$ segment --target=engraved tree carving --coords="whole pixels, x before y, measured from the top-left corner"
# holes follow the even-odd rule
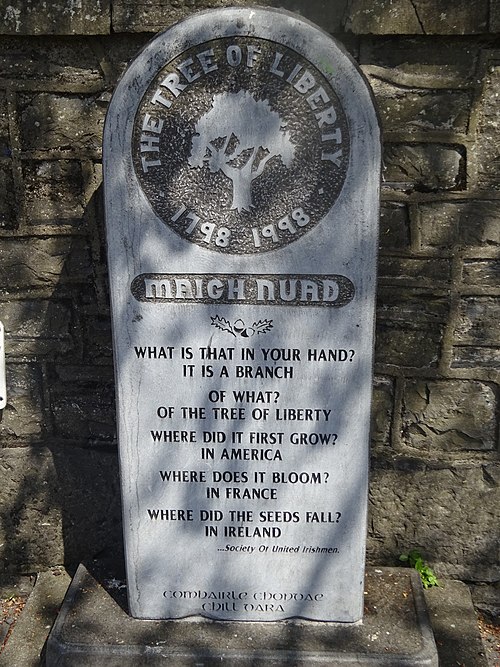
[[[274,157],[280,157],[283,164],[288,167],[293,160],[294,150],[289,133],[283,129],[281,120],[277,112],[273,111],[267,101],[256,100],[248,91],[241,90],[237,93],[223,93],[214,96],[211,109],[200,118],[195,128],[189,160],[190,167],[208,166],[212,174],[221,171],[232,181],[233,188],[231,209],[249,211],[252,205],[251,182],[262,174],[267,163]]]

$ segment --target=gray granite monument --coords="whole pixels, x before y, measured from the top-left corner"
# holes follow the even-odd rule
[[[274,621],[296,617],[319,621],[356,622],[362,617],[380,162],[379,128],[369,89],[349,55],[327,33],[289,13],[259,8],[232,8],[195,14],[153,39],[127,69],[111,101],[104,134],[104,167],[107,237],[114,338],[120,459],[129,607],[134,618],[177,619],[193,615],[232,621]]]

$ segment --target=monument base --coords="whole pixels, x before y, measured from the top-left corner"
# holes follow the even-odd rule
[[[366,573],[364,618],[361,624],[341,624],[300,620],[261,623],[253,622],[224,622],[195,618],[171,621],[149,621],[133,619],[127,614],[125,584],[102,570],[92,567],[92,573],[81,564],[73,580],[47,643],[46,667],[84,667],[97,665],[101,667],[184,666],[236,665],[250,667],[280,665],[304,666],[309,665],[371,665],[397,667],[438,665],[437,651],[427,613],[421,584],[416,571],[397,568],[368,568]]]

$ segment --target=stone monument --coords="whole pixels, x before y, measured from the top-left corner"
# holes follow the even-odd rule
[[[195,615],[217,620],[274,621],[299,617],[312,620],[354,622],[362,617],[380,162],[379,128],[369,89],[353,60],[329,35],[291,13],[259,8],[231,8],[198,13],[154,38],[127,69],[111,101],[104,134],[104,168],[107,235],[114,338],[119,444],[129,605],[132,616],[144,619],[176,619]]]

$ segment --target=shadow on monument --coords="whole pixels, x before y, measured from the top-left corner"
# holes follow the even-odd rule
[[[61,511],[64,558],[71,572],[80,560],[86,562],[106,586],[108,571],[96,570],[91,560],[102,558],[119,562],[115,576],[120,580],[123,572],[122,537],[119,516],[119,483],[114,446],[110,438],[102,444],[96,436],[99,429],[99,418],[94,411],[96,403],[107,412],[112,413],[114,409],[111,398],[113,386],[109,373],[104,381],[101,369],[97,365],[97,374],[82,384],[77,382],[76,390],[68,400],[78,400],[78,392],[93,390],[95,401],[77,403],[78,422],[68,411],[64,421],[68,429],[77,426],[84,430],[89,440],[85,446],[80,438],[68,439],[61,436],[67,433],[59,423],[58,437],[46,444],[51,452],[54,469],[49,471],[42,453],[34,452],[26,456],[26,477],[20,493],[13,504],[4,513],[3,520],[11,529],[12,540],[10,550],[13,554],[22,552],[29,553],[33,548],[28,536],[22,536],[18,528],[23,519],[23,509],[30,501],[40,485],[41,475],[46,474],[48,479],[47,492],[37,508],[42,517],[57,507]],[[108,315],[102,305],[98,306],[94,285],[90,282],[68,292],[67,286],[55,288],[53,298],[57,301],[73,298],[84,312],[82,333],[90,339],[97,329],[94,318],[98,317],[103,324],[100,336],[105,347],[110,346],[110,332],[107,327]],[[56,358],[48,365],[48,379],[59,380],[65,388],[70,387],[76,378],[61,379]],[[47,414],[57,405],[61,411],[63,404],[55,389],[50,393]],[[317,378],[317,389],[320,394],[327,390],[330,379],[328,372]],[[287,641],[292,649],[298,640],[297,630],[290,625]],[[436,536],[436,543],[426,542],[429,554],[439,553],[440,542]],[[102,209],[98,204],[97,227],[91,233],[102,232]],[[412,519],[415,523],[427,521],[427,516],[413,510]],[[75,375],[85,369],[83,359],[90,363],[89,352],[83,355],[82,365],[73,367]],[[100,266],[94,267],[102,280],[101,266],[105,264],[105,257],[101,254],[98,259]],[[384,558],[384,564],[395,564],[398,552]],[[317,571],[304,586],[312,586],[316,575],[323,566],[318,560]],[[235,470],[235,464],[225,463],[225,470]],[[105,418],[105,432],[110,436],[109,421]],[[118,594],[116,600],[125,608],[124,598]],[[49,307],[46,323],[49,329],[51,320]],[[358,498],[353,494],[352,503],[358,502]],[[414,525],[415,535],[419,532],[418,525]],[[186,493],[186,503],[193,499]],[[492,539],[489,552],[494,550]],[[354,392],[351,400],[357,400]],[[491,561],[492,552],[486,560]],[[300,493],[296,501],[300,504]]]
[[[45,410],[46,418],[54,424],[55,436],[43,435],[33,443],[33,449],[24,455],[26,475],[20,491],[14,500],[0,512],[9,533],[9,552],[14,562],[16,553],[32,553],[35,562],[34,542],[44,527],[35,527],[34,534],[28,535],[20,529],[25,510],[47,478],[46,491],[37,499],[36,508],[42,518],[55,509],[61,512],[64,559],[71,571],[79,561],[87,562],[92,570],[92,560],[102,558],[113,560],[117,558],[119,579],[122,571],[122,538],[119,514],[119,483],[115,449],[111,435],[109,416],[105,418],[106,436],[103,441],[98,437],[99,423],[96,410],[111,413],[114,409],[111,397],[113,385],[108,352],[103,354],[102,365],[96,364],[90,341],[97,330],[105,347],[111,346],[108,315],[102,301],[103,267],[107,263],[103,253],[93,253],[94,275],[87,283],[83,281],[76,287],[63,284],[55,288],[47,310],[45,328],[50,339],[53,317],[61,315],[57,306],[51,315],[52,302],[61,303],[72,302],[80,320],[72,322],[73,332],[83,325],[76,337],[82,347],[73,367],[74,375],[62,373],[62,358],[56,353],[45,363],[46,383],[49,388]],[[424,511],[412,509],[405,515],[411,514],[414,535],[419,536],[419,524],[426,525],[428,518]],[[91,225],[89,233],[102,235],[102,209],[99,202],[94,201],[89,204],[89,209],[96,207],[95,226]],[[494,561],[496,547],[493,538],[483,554],[475,553],[474,559]],[[425,545],[429,554],[439,554],[442,547],[437,530],[433,540],[427,540]],[[330,380],[326,372],[318,381],[318,393],[326,391]],[[393,565],[399,554],[385,551],[383,563]],[[46,446],[51,453],[52,468],[43,453],[34,450],[41,444]],[[296,629],[290,626],[288,636],[292,649],[297,639]],[[322,566],[319,561],[316,573],[306,585],[311,586]],[[84,391],[87,396],[93,393],[93,399],[78,402]],[[89,370],[96,371],[75,382],[77,376]],[[426,339],[422,336],[420,344],[422,352],[426,353]],[[95,281],[101,282],[101,297],[97,293]],[[88,253],[95,243],[95,239],[89,238]],[[69,432],[82,429],[75,437],[69,437]],[[226,470],[234,470],[234,464],[226,463]],[[73,411],[69,409],[72,401],[77,403]],[[70,349],[66,354],[66,359],[73,354]],[[53,416],[56,406],[60,416]],[[353,494],[352,504],[359,500]],[[406,470],[405,474],[411,475],[414,470]],[[186,503],[192,498],[186,494]],[[116,597],[124,607],[122,598]],[[53,339],[54,348],[59,343]],[[357,400],[354,392],[351,400]]]
[[[205,489],[200,485],[196,486],[193,494],[192,485],[185,484],[179,495],[183,500],[178,503],[183,507],[189,507],[191,503],[196,505],[207,499],[204,495]],[[320,371],[314,381],[316,395],[330,395],[330,385],[332,381],[332,373],[328,370]],[[172,346],[179,348],[182,343],[184,331],[179,328],[190,328],[187,316],[183,322],[179,322],[177,330],[178,340],[166,334],[164,340],[155,340],[156,345]],[[198,310],[205,310],[208,326],[204,341],[200,340],[200,346],[208,346],[212,345],[216,333],[219,334],[220,345],[226,345],[219,333],[209,329],[210,305],[198,305]],[[314,587],[316,580],[320,579],[324,566],[324,560],[318,557],[316,566],[312,570],[309,582],[300,582],[301,589],[308,590]],[[359,503],[365,504],[365,498],[360,499],[357,489],[365,484],[362,479],[358,484],[352,483],[352,498],[348,499],[344,504],[354,512],[358,511]],[[359,401],[358,391],[359,387],[358,383],[354,382],[344,388],[344,398],[347,405],[353,405]],[[233,473],[241,469],[241,465],[236,461],[224,461],[217,459],[217,469],[222,473]],[[325,528],[325,532],[335,530],[336,534],[347,536],[349,532],[350,518],[349,511],[344,510],[343,521],[340,531],[338,526]],[[158,559],[157,549],[153,549],[151,554],[145,556],[141,566],[144,572],[153,571]],[[287,496],[286,506],[293,507],[300,506],[301,500],[300,486],[298,484]],[[204,533],[205,528],[201,523],[183,524],[183,530],[199,533],[200,539],[206,540],[211,538]],[[293,253],[284,256],[282,264],[279,268],[283,273],[295,273]],[[244,307],[228,305],[223,314],[234,313],[232,317],[235,321],[244,320]],[[159,221],[155,220],[151,225],[151,229],[148,248],[154,246],[154,234],[161,235],[165,230]],[[196,398],[196,406],[205,408],[206,412],[210,412],[211,404],[205,391],[201,399],[201,391]],[[214,590],[220,589],[223,573],[217,572],[214,563]],[[162,391],[162,400],[169,401],[165,404],[176,404],[175,400],[170,397],[170,392],[175,391],[174,387],[169,387],[166,392]],[[162,314],[157,317],[164,317],[168,321],[168,304],[156,304],[155,308]],[[226,383],[224,379],[219,377],[214,380],[213,387],[221,392]],[[336,428],[342,432],[345,415],[337,415]],[[258,351],[258,343],[250,344],[251,340],[244,340],[245,348]],[[298,448],[289,458],[296,459],[299,466],[302,454]],[[224,428],[225,435],[239,427],[235,422]],[[142,257],[148,252],[147,247],[134,250],[138,257]],[[138,488],[134,490],[141,497],[148,497],[147,489]],[[254,386],[247,384],[240,385],[246,388],[262,389],[261,383],[256,382]],[[119,200],[119,197],[109,190],[106,195],[111,199]],[[350,582],[340,581],[338,585],[340,589],[348,587]],[[302,615],[302,610],[299,604],[293,615],[298,617]],[[127,353],[133,359],[135,350],[129,349]],[[125,367],[130,365],[125,357],[122,361]],[[196,554],[186,554],[186,558],[196,558]],[[360,190],[365,187],[366,183],[358,183]],[[321,343],[321,331],[317,337],[319,346]],[[168,545],[166,545],[166,556],[168,568]],[[168,267],[168,257],[165,257],[165,266]],[[357,378],[360,385],[365,378]],[[168,459],[165,458],[165,467],[168,468]],[[365,242],[373,242],[373,237]],[[296,398],[300,403],[300,395]],[[209,582],[206,587],[210,589]],[[358,248],[358,252],[364,252]]]
[[[34,442],[28,453],[24,453],[26,470],[24,482],[15,500],[1,511],[3,523],[9,530],[9,551],[14,561],[19,553],[32,554],[36,548],[34,541],[44,528],[37,528],[29,536],[21,529],[25,508],[30,505],[47,478],[46,492],[36,500],[36,508],[42,519],[56,509],[61,513],[65,563],[71,573],[79,561],[84,561],[106,587],[106,580],[113,572],[96,568],[91,561],[103,559],[118,565],[114,575],[120,580],[123,574],[122,538],[119,511],[119,479],[110,416],[114,410],[112,399],[113,385],[108,352],[102,352],[103,367],[96,365],[88,349],[73,367],[74,376],[61,376],[62,359],[56,355],[47,362],[47,382],[50,386],[46,415],[48,419],[56,406],[60,413],[55,425],[56,436]],[[107,261],[101,251],[94,259],[94,276],[87,282],[83,282],[76,287],[63,284],[54,289],[52,298],[57,304],[71,299],[80,312],[82,326],[79,334],[90,341],[97,333],[104,350],[111,346],[108,312],[96,293],[95,281],[103,281],[105,276],[102,270]],[[96,225],[88,233],[102,235],[103,223],[100,190],[88,208],[97,208]],[[426,525],[428,521],[425,511],[412,508],[405,515],[411,514],[414,535],[420,534],[419,524]],[[377,564],[396,564],[399,553],[406,545],[397,544],[394,553],[383,549],[384,558],[373,557]],[[493,536],[486,552],[473,555],[476,561],[494,562],[495,546]],[[442,546],[437,531],[434,540],[427,540],[425,546],[430,555],[439,554]],[[293,648],[300,640],[295,627],[291,626],[287,630],[287,646]],[[330,378],[326,372],[316,380],[318,393],[326,392]],[[51,307],[49,303],[46,319],[46,333],[50,338],[52,325]],[[93,368],[97,373],[88,375],[82,384],[77,375]],[[43,444],[51,451],[52,468],[43,453]],[[126,611],[126,602],[118,591],[115,599]],[[81,401],[81,394],[88,396],[92,391],[94,400]],[[79,436],[69,439],[66,434],[79,429]],[[67,406],[76,401],[73,412],[67,411]],[[98,434],[104,430],[107,438],[99,440]],[[225,469],[232,470],[236,464],[227,463]],[[412,466],[402,474],[413,475]],[[425,351],[426,342],[423,336],[420,344]],[[67,397],[67,404],[60,398],[63,392]],[[60,341],[54,339],[53,346],[59,345]],[[323,565],[318,560],[317,572]],[[314,576],[307,586],[314,585]],[[101,423],[102,413],[108,414]],[[56,391],[59,382],[62,391]],[[186,494],[186,503],[192,499]],[[86,216],[95,215],[88,210]],[[359,500],[354,494],[352,502]],[[82,433],[88,441],[83,442]],[[55,314],[60,315],[56,306]]]

